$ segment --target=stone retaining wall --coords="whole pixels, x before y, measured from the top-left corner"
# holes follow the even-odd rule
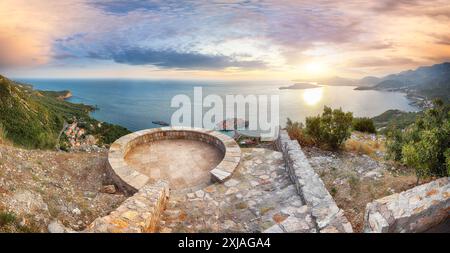
[[[94,220],[84,232],[117,233],[136,233],[157,232],[160,216],[164,209],[167,200],[169,196],[169,187],[167,182],[163,181],[156,182],[158,183],[146,185],[139,190],[136,194],[126,200],[117,209],[106,216]]]
[[[241,151],[237,143],[230,137],[224,134],[215,131],[200,128],[180,127],[163,127],[159,128],[148,129],[135,132],[122,137],[117,140],[111,145],[108,156],[109,170],[110,176],[121,190],[132,195],[149,182],[149,178],[128,165],[125,161],[125,157],[129,151],[138,145],[160,140],[183,139],[201,141],[212,145],[216,147],[222,152],[223,156],[222,162],[211,171],[212,178],[218,181],[222,182],[228,179],[232,174],[240,162],[241,155]]]
[[[403,192],[394,194],[368,203],[366,208],[364,230],[366,232],[422,232],[427,230],[450,218],[450,177],[439,179],[423,185],[418,186]]]
[[[295,185],[298,193],[310,209],[316,223],[318,231],[322,233],[333,232],[345,232],[349,233],[353,232],[351,225],[348,221],[343,212],[337,205],[325,187],[324,183],[310,165],[297,140],[291,140],[288,134],[285,130],[281,130],[277,139],[276,142],[277,149],[283,153],[283,157],[286,163],[287,170],[292,181]]]

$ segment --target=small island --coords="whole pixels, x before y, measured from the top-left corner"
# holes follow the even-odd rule
[[[164,126],[169,126],[170,124],[164,121],[152,121],[152,123],[157,125]]]
[[[321,87],[319,86],[314,84],[308,83],[296,83],[289,86],[282,87],[278,88],[281,90],[288,89],[308,89]]]

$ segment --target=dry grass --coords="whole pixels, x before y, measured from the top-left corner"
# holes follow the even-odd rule
[[[356,232],[362,232],[364,220],[364,214],[367,203],[380,198],[393,194],[395,192],[400,192],[411,188],[415,186],[416,179],[414,175],[393,176],[388,173],[386,173],[381,180],[363,179],[351,175],[347,178],[346,183],[339,185],[334,184],[335,177],[329,175],[323,178],[327,188],[333,196],[338,206],[343,209],[352,226]]]
[[[377,150],[384,153],[386,149],[385,148],[385,141],[381,139],[378,139],[378,138],[374,140],[367,136],[371,136],[369,135],[365,135],[363,134],[357,133],[353,135],[357,135],[358,139],[352,139],[354,138],[347,140],[344,144],[344,150],[350,152],[367,155],[373,158],[377,158],[376,154]]]
[[[332,152],[313,148],[311,149],[306,148],[305,151],[309,157],[327,157],[333,161],[320,159],[312,164],[314,168],[325,184],[327,189],[333,197],[337,204],[345,213],[355,232],[362,232],[364,221],[364,213],[367,204],[377,199],[415,187],[417,180],[415,174],[414,169],[390,162],[384,160],[384,138],[381,137],[375,138],[374,135],[359,133],[353,133],[352,138],[345,143],[341,152]],[[369,171],[377,172],[376,176],[366,176]]]
[[[38,225],[34,222],[27,220],[26,225],[24,222],[20,222],[21,220],[23,221],[24,219],[19,219],[15,213],[7,211],[2,210],[1,206],[0,208],[0,233],[36,233],[40,231]]]
[[[312,146],[316,145],[315,141],[309,136],[306,134],[304,128],[300,125],[294,125],[292,126],[288,126],[286,129],[288,133],[290,138],[294,140],[297,140],[301,146]]]

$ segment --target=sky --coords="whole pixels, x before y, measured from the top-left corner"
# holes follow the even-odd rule
[[[47,78],[120,78],[270,80],[314,79],[335,76],[351,78],[361,78],[365,76],[380,76],[425,65],[430,65],[450,60],[450,0],[319,0],[315,1],[291,0],[76,0],[0,0],[0,74],[12,77]]]

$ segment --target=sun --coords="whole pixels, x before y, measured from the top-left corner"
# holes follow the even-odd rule
[[[320,62],[311,62],[306,64],[305,63],[304,69],[305,67],[305,71],[309,74],[317,75],[319,74],[323,74],[327,72],[327,68],[325,64]]]

